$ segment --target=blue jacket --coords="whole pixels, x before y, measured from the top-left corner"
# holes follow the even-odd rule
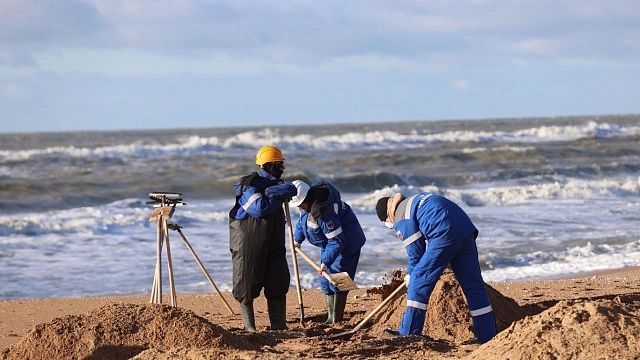
[[[410,275],[429,245],[435,249],[445,247],[467,239],[470,234],[474,233],[474,238],[477,237],[478,231],[466,213],[455,203],[441,196],[429,193],[423,193],[408,198],[404,213],[401,218],[396,218],[394,225],[397,237],[402,241],[406,249],[408,256],[407,271]]]
[[[359,251],[366,241],[366,238],[357,218],[348,204],[341,200],[339,191],[328,182],[321,181],[311,186],[327,186],[329,193],[327,201],[322,205],[319,218],[315,219],[311,214],[303,211],[295,230],[294,239],[297,243],[301,243],[306,239],[312,244],[323,249],[321,262],[329,267],[340,254],[353,254]]]
[[[257,218],[263,217],[277,210],[282,208],[283,199],[280,197],[269,197],[264,195],[265,189],[271,186],[276,185],[283,182],[259,167],[258,172],[249,179],[250,184],[247,184],[243,181],[235,184],[234,188],[237,199],[236,210],[234,218],[238,220],[244,219],[248,215]]]

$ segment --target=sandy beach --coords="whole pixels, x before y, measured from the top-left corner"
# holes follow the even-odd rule
[[[256,302],[257,335],[243,332],[236,304],[229,293],[223,294],[237,314],[232,316],[215,294],[178,294],[178,308],[148,304],[148,295],[0,301],[0,346],[5,349],[0,354],[1,359],[94,358],[124,359],[134,357],[141,359],[174,358],[198,359],[255,358],[277,359],[288,358],[370,358],[399,359],[420,356],[432,359],[485,358],[524,359],[632,359],[640,357],[640,268],[634,267],[562,279],[490,283],[488,287],[500,332],[493,340],[481,346],[474,341],[464,299],[453,277],[445,274],[434,291],[430,303],[424,336],[389,340],[380,336],[387,326],[396,327],[404,308],[404,297],[401,293],[374,318],[371,324],[349,337],[337,340],[326,339],[328,335],[351,329],[382,300],[380,292],[389,292],[389,288],[361,289],[350,293],[344,322],[332,326],[320,324],[325,318],[323,297],[319,290],[307,289],[303,291],[305,310],[304,329],[299,324],[299,310],[294,289],[288,293],[288,331],[269,331],[265,300],[261,296]]]

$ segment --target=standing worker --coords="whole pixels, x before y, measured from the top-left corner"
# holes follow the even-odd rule
[[[264,146],[258,150],[256,156],[257,172],[243,177],[234,186],[237,201],[229,213],[230,245],[233,267],[233,296],[240,303],[241,313],[245,330],[251,332],[256,332],[253,304],[253,300],[258,297],[263,288],[267,301],[271,330],[286,330],[286,296],[290,283],[290,276],[286,258],[285,237],[285,222],[282,204],[284,200],[296,194],[296,189],[292,184],[283,182],[280,178],[285,168],[283,156],[281,150],[273,146]]]
[[[362,247],[366,239],[358,220],[348,204],[341,200],[339,191],[330,183],[321,181],[311,186],[297,179],[293,183],[297,189],[297,193],[292,199],[290,204],[298,207],[302,210],[300,218],[295,230],[294,239],[297,247],[306,239],[312,244],[321,248],[321,255],[320,276],[323,271],[332,274],[346,271],[350,277],[354,279]],[[343,318],[348,291],[341,291],[322,276],[320,278],[321,288],[325,296],[328,316],[325,325],[340,322]]]
[[[422,335],[429,298],[439,278],[446,266],[450,264],[467,300],[473,322],[473,330],[478,342],[484,343],[492,339],[496,334],[495,318],[493,312],[481,273],[476,244],[478,231],[466,213],[457,205],[444,197],[429,193],[424,193],[406,198],[398,192],[392,197],[383,197],[376,203],[376,211],[379,218],[386,226],[395,230],[397,237],[404,243],[408,256],[408,266],[405,281],[408,287],[407,294],[407,306],[398,331],[386,330],[387,335],[393,336]]]

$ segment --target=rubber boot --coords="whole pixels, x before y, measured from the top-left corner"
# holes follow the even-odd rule
[[[334,321],[337,323],[343,320],[346,304],[348,292],[343,292],[335,295]]]
[[[335,295],[325,295],[325,300],[327,308],[327,318],[324,324],[331,324],[335,323]]]
[[[240,304],[240,309],[243,322],[245,331],[250,332],[256,332],[253,304],[252,302],[248,304]]]
[[[270,322],[271,326],[271,330],[287,330],[286,321],[286,298],[282,298],[272,299],[267,299],[267,303]]]

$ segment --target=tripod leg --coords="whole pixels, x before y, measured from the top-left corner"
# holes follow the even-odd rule
[[[213,280],[192,247],[188,241],[186,237],[179,227],[177,230],[183,240],[204,274],[207,278],[210,284],[215,290],[219,295],[226,307],[232,315],[235,315],[232,309],[225,299]]]
[[[164,232],[162,215],[158,215],[157,224],[157,251],[156,266],[154,278],[154,285],[152,288],[151,303],[162,304],[162,279],[161,260],[162,254],[163,232]]]
[[[175,286],[173,272],[172,260],[170,247],[169,234],[168,228],[165,220],[164,219],[165,224],[164,225],[164,235],[166,243],[167,259],[168,268],[169,274],[169,280],[171,300],[171,305],[176,308],[177,304]]]

